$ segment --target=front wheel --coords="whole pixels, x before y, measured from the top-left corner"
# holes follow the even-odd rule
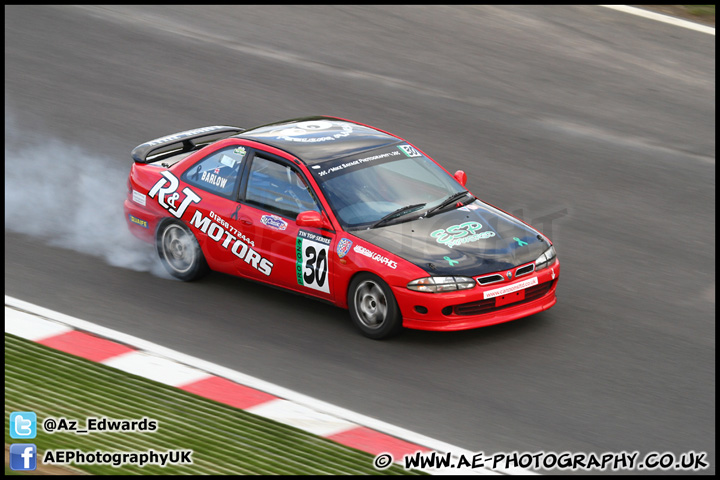
[[[156,248],[163,265],[170,274],[183,281],[191,281],[201,277],[210,271],[197,240],[187,226],[179,222],[173,222],[164,223],[158,230],[156,237]]]
[[[353,279],[348,290],[348,301],[349,309],[352,320],[365,336],[375,339],[385,338],[399,333],[402,328],[402,318],[399,308],[390,288],[384,281],[375,275],[367,273],[361,273]]]

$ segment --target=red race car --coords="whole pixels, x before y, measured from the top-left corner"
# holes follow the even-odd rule
[[[181,132],[141,144],[132,151],[133,160],[124,207],[128,226],[134,235],[155,245],[161,261],[173,276],[189,282],[212,270],[272,284],[347,308],[354,323],[369,338],[384,338],[405,328],[445,331],[476,328],[518,319],[553,307],[560,268],[552,242],[538,231],[511,215],[480,200],[465,188],[466,176],[461,170],[452,175],[412,144],[388,132],[344,119],[324,116],[289,120],[246,130],[227,126],[212,126]]]

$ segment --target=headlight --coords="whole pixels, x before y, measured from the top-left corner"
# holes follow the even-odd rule
[[[475,282],[472,278],[459,276],[448,276],[444,277],[440,276],[434,277],[427,277],[414,280],[408,283],[407,288],[411,290],[423,292],[436,293],[469,289],[475,287]]]
[[[541,256],[537,258],[535,262],[536,266],[535,271],[545,268],[554,262],[556,258],[556,253],[554,247],[551,245]]]

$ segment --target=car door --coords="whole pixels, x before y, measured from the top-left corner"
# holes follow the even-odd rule
[[[254,277],[259,269],[269,274],[271,269],[269,262],[262,262],[254,248],[254,242],[247,234],[245,225],[238,216],[241,205],[237,200],[242,173],[253,150],[241,145],[231,144],[214,150],[189,167],[182,176],[182,180],[189,185],[201,198],[193,211],[188,213],[187,218],[203,248],[206,260],[213,270],[235,275]]]
[[[299,213],[306,211],[323,212],[316,197],[306,178],[297,166],[284,159],[266,152],[256,150],[241,185],[241,200],[243,204],[239,218],[251,231],[257,252],[272,263],[272,272],[265,281],[306,294],[331,300],[334,294],[332,290],[333,270],[330,265],[329,250],[335,232],[313,227],[298,227],[296,220]]]

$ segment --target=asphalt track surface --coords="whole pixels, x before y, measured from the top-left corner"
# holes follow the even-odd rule
[[[306,6],[122,7],[5,6],[6,196],[5,293],[211,361],[472,451],[497,452],[708,452],[709,473],[715,473],[715,37],[595,6],[529,7],[483,6]],[[217,273],[190,285],[108,263],[93,236],[123,221],[114,217],[86,225],[78,211],[123,200],[131,148],[144,141],[181,130],[215,124],[246,127],[318,113],[363,121],[406,137],[451,170],[465,169],[472,193],[532,222],[555,241],[562,267],[556,307],[545,313],[494,327],[454,333],[408,331],[389,341],[369,341],[354,329],[345,310]],[[56,245],[56,230],[91,239],[70,249]],[[82,172],[90,170],[99,188],[88,201]]]

